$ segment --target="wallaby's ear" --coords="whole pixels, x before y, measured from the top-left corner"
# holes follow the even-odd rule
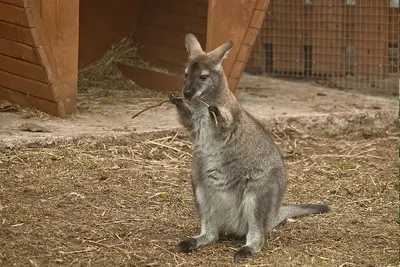
[[[221,61],[225,58],[226,58],[230,50],[233,46],[233,41],[229,41],[216,48],[210,52],[208,53],[211,57],[216,59],[220,61]]]
[[[189,58],[194,58],[201,54],[204,54],[204,51],[203,51],[199,42],[195,36],[192,34],[190,33],[185,36],[185,42],[186,48],[189,54]]]

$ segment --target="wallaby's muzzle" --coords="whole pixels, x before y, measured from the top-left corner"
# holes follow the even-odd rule
[[[185,98],[190,99],[192,98],[194,94],[193,91],[193,90],[186,88],[183,89],[183,94]]]
[[[183,94],[185,98],[190,99],[191,99],[192,95],[190,92],[184,91]]]

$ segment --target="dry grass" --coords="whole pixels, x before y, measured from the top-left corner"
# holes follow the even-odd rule
[[[52,118],[52,116],[35,108],[31,107],[21,107],[20,105],[11,103],[11,102],[4,100],[0,100],[0,112],[18,113],[22,117],[20,118],[26,119],[33,118],[41,120],[48,120]]]
[[[78,83],[78,110],[92,113],[100,113],[105,114],[108,110],[105,106],[117,105],[121,104],[121,99],[129,100],[135,98],[165,98],[165,94],[144,88],[142,88],[129,79],[124,77],[118,68],[119,63],[130,65],[139,66],[143,68],[150,68],[165,72],[165,70],[155,68],[137,55],[138,46],[132,42],[129,38],[125,38],[113,44],[110,50],[106,52],[102,58],[79,70]]]
[[[0,209],[1,215],[0,240],[0,266],[231,266],[233,253],[243,242],[224,238],[220,243],[202,248],[192,254],[175,254],[172,250],[179,240],[188,235],[197,234],[199,226],[194,214],[192,191],[188,179],[191,156],[190,143],[186,135],[181,133],[163,133],[104,140],[86,139],[47,148],[27,148],[0,155]],[[271,233],[262,252],[254,258],[242,263],[248,266],[396,266],[399,259],[397,239],[398,223],[398,138],[394,136],[383,136],[378,138],[343,140],[309,136],[291,131],[274,132],[274,137],[284,152],[287,161],[290,181],[285,201],[293,203],[306,202],[327,203],[332,209],[332,213],[306,217],[285,225]]]

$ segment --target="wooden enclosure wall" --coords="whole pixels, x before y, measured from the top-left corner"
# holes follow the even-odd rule
[[[78,43],[78,17],[79,13],[78,0],[62,1],[18,0],[0,0],[0,98],[25,106],[32,106],[54,115],[61,116],[75,112],[76,106]]]
[[[137,25],[138,17],[142,4],[143,0],[120,0],[116,1],[102,0],[79,0],[79,7],[79,66],[81,67],[91,63],[103,57],[104,53],[111,48],[112,44],[121,39],[128,36],[132,36],[136,29]]]
[[[309,5],[309,21],[304,22],[305,24],[312,25],[311,29],[305,29],[305,31],[310,31],[309,36],[312,36],[310,44],[312,52],[311,56],[312,60],[311,67],[311,73],[314,75],[322,75],[326,74],[333,75],[344,75],[345,70],[344,67],[345,51],[346,43],[349,39],[344,38],[345,14],[344,7],[345,9],[344,1],[330,0],[326,0],[322,1],[316,1],[311,5]]]
[[[126,66],[120,69],[134,80],[145,84],[144,77],[150,77],[156,75],[167,82],[162,83],[153,82],[155,87],[164,87],[164,90],[180,90],[182,82],[181,76],[188,57],[184,42],[185,35],[189,32],[195,34],[205,51],[209,51],[230,40],[234,41],[234,46],[230,52],[228,58],[224,60],[223,66],[229,82],[230,89],[234,91],[246,64],[252,47],[262,23],[269,0],[248,0],[244,1],[220,0],[172,0],[167,2],[162,0],[149,0],[144,2],[139,17],[138,26],[133,38],[139,45],[139,55],[150,61],[153,66],[164,68],[173,73],[177,73],[178,77],[162,75],[132,67],[129,72]]]
[[[172,72],[182,73],[188,57],[184,42],[185,35],[190,32],[196,35],[205,50],[207,26],[208,1],[202,0],[145,0],[143,4],[139,17],[137,30],[135,32],[133,40],[138,44],[139,50],[139,55],[145,58],[157,67],[165,68]]]
[[[257,37],[259,30],[262,26],[266,10],[269,4],[269,0],[255,0],[237,1],[233,3],[231,0],[209,0],[208,30],[207,33],[207,52],[230,40],[234,41],[234,45],[229,53],[227,59],[225,59],[223,65],[229,84],[230,89],[234,92],[250,56],[251,49]]]
[[[171,91],[180,90],[182,82],[182,73],[188,57],[184,42],[185,35],[190,32],[196,35],[205,51],[209,51],[229,40],[233,41],[234,45],[223,65],[233,92],[242,74],[252,47],[262,23],[269,0],[244,0],[240,1],[226,0],[121,0],[117,1],[97,0],[44,1],[38,0],[0,0],[0,98],[19,104],[32,106],[54,115],[63,117],[76,111],[76,103],[78,68],[88,64],[102,57],[116,40],[129,36],[139,45],[139,55],[156,67],[167,68],[168,74],[155,70],[135,69],[133,80],[139,84],[151,88],[159,88]]]
[[[398,71],[399,67],[400,56],[399,39],[399,34],[400,28],[399,30],[400,18],[400,8],[392,8],[390,9],[389,10],[389,62],[389,67],[388,71],[391,73]]]
[[[331,0],[315,1],[311,4],[306,4],[305,0],[272,0],[264,22],[246,68],[250,72],[270,72],[286,74],[317,75],[344,75],[349,74],[362,75],[370,77],[378,77],[388,73],[390,53],[398,53],[398,50],[389,48],[398,48],[399,30],[399,8],[389,8],[389,1],[383,0],[371,0],[355,1],[355,5],[347,5],[345,0]]]
[[[152,66],[148,68],[132,66],[120,64],[119,68],[126,77],[131,79],[140,86],[163,91],[180,91],[183,83],[182,75],[188,56],[184,41],[185,36],[189,32],[194,33],[204,49],[207,29],[207,1],[203,0],[172,0],[168,1],[158,0],[148,0],[143,2],[141,7],[135,32],[132,39],[138,47],[138,55]],[[160,68],[167,71],[161,71]]]

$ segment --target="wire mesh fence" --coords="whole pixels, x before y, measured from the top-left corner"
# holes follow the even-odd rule
[[[265,17],[263,26],[255,43],[245,71],[254,74],[294,77],[314,77],[319,81],[333,87],[347,89],[354,88],[380,94],[397,95],[399,90],[399,0],[271,0]]]

